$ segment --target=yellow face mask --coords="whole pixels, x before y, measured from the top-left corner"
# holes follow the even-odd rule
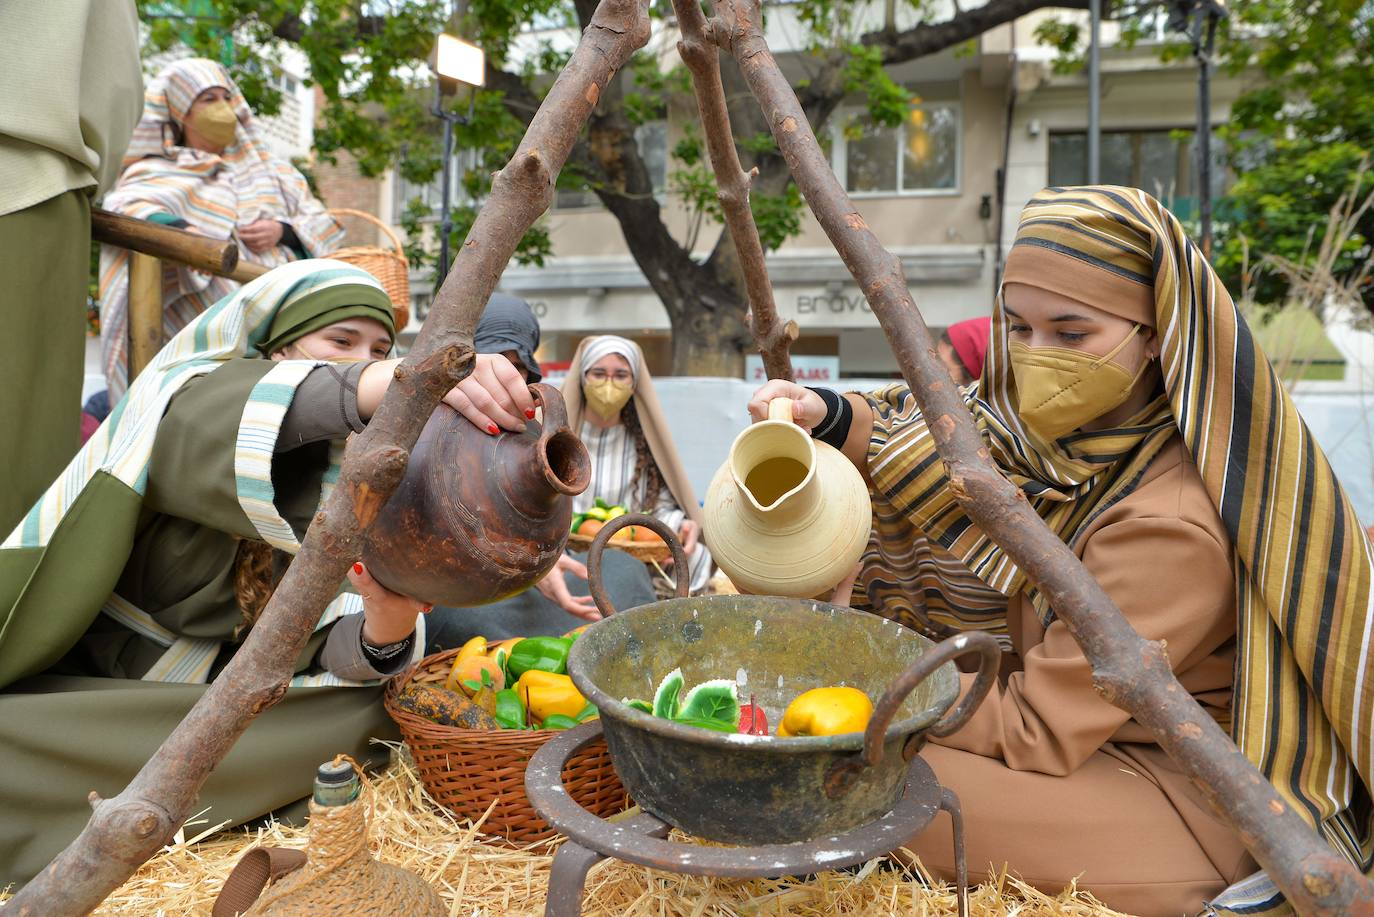
[[[607,378],[602,380],[584,380],[583,389],[588,409],[605,421],[616,417],[633,395],[633,383]]]
[[[1050,443],[1121,405],[1150,364],[1147,359],[1134,374],[1112,360],[1142,328],[1137,323],[1131,332],[1109,353],[1101,357],[1068,348],[1049,347],[1031,348],[1018,342],[1010,345],[1011,366],[1018,393],[1018,413],[1027,428],[1046,442]]]
[[[238,125],[238,120],[234,111],[228,102],[221,100],[201,107],[194,112],[190,121],[195,130],[210,142],[221,147],[228,147],[234,142]]]

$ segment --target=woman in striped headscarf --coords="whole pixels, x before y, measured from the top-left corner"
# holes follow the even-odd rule
[[[80,830],[89,816],[88,791],[111,797],[126,784],[243,644],[336,478],[345,437],[363,429],[394,375],[392,303],[373,275],[339,261],[306,259],[276,268],[210,308],[169,341],[63,473],[0,547],[0,823],[0,886],[29,879]],[[236,824],[293,802],[306,793],[317,762],[342,751],[360,758],[377,754],[368,739],[395,735],[380,703],[382,680],[423,656],[425,606],[380,587],[360,562],[349,572],[347,588],[324,611],[281,702],[259,715],[201,792],[211,820]],[[516,411],[534,410],[523,381],[503,356],[481,355],[474,373],[445,398],[460,411],[486,399],[484,385],[500,385]],[[498,413],[501,423],[518,430],[524,422]]]
[[[236,239],[243,260],[274,267],[296,259],[320,257],[338,248],[344,236],[342,227],[323,209],[296,168],[272,155],[260,136],[252,113],[225,67],[214,61],[196,58],[178,61],[164,69],[147,87],[142,117],[124,156],[124,173],[103,201],[107,209],[181,228],[219,240]],[[102,245],[100,276],[102,358],[112,405],[127,389],[128,251]],[[169,339],[212,304],[239,288],[237,282],[182,267],[163,265],[164,331]]]
[[[964,396],[993,457],[1054,532],[1071,547],[1142,637],[1164,641],[1177,678],[1232,734],[1240,748],[1330,843],[1367,872],[1374,857],[1370,797],[1374,681],[1371,677],[1371,546],[1331,469],[1212,269],[1172,214],[1142,190],[1100,186],[1046,189],[1027,204],[1005,270],[983,376]],[[1283,904],[1233,831],[1220,821],[1144,728],[1093,692],[1090,666],[1062,620],[1001,549],[972,524],[955,501],[916,401],[904,385],[844,398],[772,381],[749,404],[757,418],[773,396],[794,397],[794,417],[842,449],[870,479],[875,523],[855,602],[937,638],[970,628],[997,633],[1007,649],[1001,680],[964,729],[922,752],[965,805],[970,867],[1007,863],[1037,886],[1054,892],[1075,879],[1110,905],[1133,914],[1195,913],[1205,906],[1256,913]],[[954,865],[948,839],[927,831],[911,845],[927,866],[946,873]]]

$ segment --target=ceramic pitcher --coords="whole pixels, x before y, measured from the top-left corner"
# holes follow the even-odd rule
[[[525,432],[490,436],[444,404],[434,411],[413,450],[404,477],[367,534],[362,559],[374,577],[387,589],[433,604],[462,607],[484,604],[518,593],[541,579],[563,553],[572,517],[571,497],[584,491],[591,481],[591,462],[585,446],[568,427],[565,405],[557,388],[535,383],[529,390],[543,410],[542,424],[530,421]]]
[[[703,532],[715,560],[742,592],[803,598],[825,596],[854,569],[865,546],[871,526],[871,506],[867,487],[856,467],[835,448],[814,440],[792,421],[792,400],[780,397],[769,403],[769,418],[750,427],[734,439],[727,462],[715,473],[705,499]]]

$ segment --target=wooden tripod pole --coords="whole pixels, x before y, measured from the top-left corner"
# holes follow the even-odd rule
[[[555,179],[585,122],[611,77],[650,36],[646,4],[643,0],[602,0],[569,63],[548,93],[511,161],[494,177],[492,193],[473,226],[408,357],[396,369],[395,378],[365,431],[350,443],[337,487],[310,527],[301,550],[242,647],[178,726],[121,794],[105,801],[92,796],[93,816],[82,833],[5,907],[6,916],[86,914],[165,844],[190,813],[203,782],[258,713],[284,696],[294,663],[320,615],[360,553],[362,535],[399,482],[418,434],[444,394],[472,370],[472,334],[490,295],[523,234],[550,205]]]
[[[1216,811],[1236,829],[1251,852],[1301,914],[1374,914],[1374,886],[1316,835],[1175,678],[1162,644],[1141,638],[1069,548],[1052,533],[988,455],[971,416],[937,353],[897,259],[884,249],[837,180],[788,81],[770,53],[762,33],[759,0],[721,0],[709,22],[693,0],[673,0],[683,34],[684,58],[692,71],[699,99],[720,94],[700,65],[698,46],[714,43],[733,55],[768,119],[775,138],[807,202],[877,316],[947,468],[951,490],[965,512],[1025,571],[1063,619],[1092,665],[1095,690],[1143,724],[1200,789]],[[712,156],[722,147],[729,123],[719,116],[725,101],[720,97],[700,106]],[[742,266],[758,271],[762,265],[741,253]]]

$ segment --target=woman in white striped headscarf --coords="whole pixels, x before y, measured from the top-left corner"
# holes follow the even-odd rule
[[[604,335],[583,339],[573,359],[562,391],[571,424],[591,453],[593,465],[592,485],[574,500],[575,511],[586,511],[598,497],[610,504],[653,515],[678,532],[692,565],[691,588],[694,593],[704,590],[711,576],[711,557],[701,539],[701,510],[673,443],[639,345],[620,336]]]
[[[345,232],[312,194],[302,173],[272,154],[259,135],[253,114],[223,65],[207,59],[185,59],[166,67],[147,87],[143,114],[124,157],[124,172],[103,203],[110,210],[184,229],[217,240],[236,239],[242,260],[273,267],[298,259],[322,257],[338,248]],[[99,274],[100,283],[102,358],[112,406],[127,389],[128,251],[103,245]],[[239,283],[181,267],[163,266],[164,331],[168,339],[215,302],[239,288]]]

